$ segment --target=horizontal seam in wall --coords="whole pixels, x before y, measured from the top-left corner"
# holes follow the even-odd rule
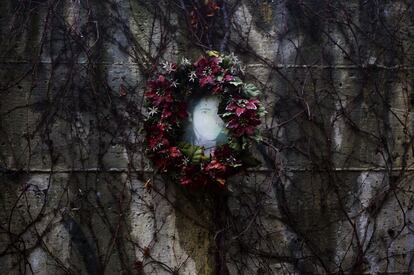
[[[341,64],[335,65],[310,65],[288,64],[276,64],[272,66],[267,65],[258,63],[259,64],[250,64],[246,66],[249,68],[253,68],[257,67],[262,68],[273,68],[284,69],[293,68],[316,69],[372,69],[395,70],[414,70],[414,66],[397,65],[393,66],[389,66],[377,64],[367,65],[369,64],[359,65],[345,65]],[[124,66],[138,66],[138,63],[130,63],[108,62],[76,62],[76,64],[92,64],[101,65]],[[26,61],[0,61],[0,64],[23,64],[32,65],[33,63]],[[55,64],[50,61],[41,61],[37,63],[44,64]],[[73,62],[56,62],[56,64],[67,64],[73,64]]]
[[[112,168],[106,169],[92,168],[87,169],[59,169],[55,170],[47,169],[32,169],[28,170],[8,169],[5,171],[0,171],[0,173],[60,173],[122,173],[133,172],[137,173],[141,172],[146,173],[152,173],[156,171],[150,170],[139,169],[129,170],[125,168]],[[329,171],[338,172],[385,172],[390,170],[393,171],[414,171],[414,167],[405,168],[401,167],[397,167],[390,169],[378,167],[360,167],[338,168],[334,168],[329,170],[304,168],[292,167],[286,167],[278,171],[281,172],[325,172]],[[277,172],[277,170],[267,169],[248,169],[248,172]]]

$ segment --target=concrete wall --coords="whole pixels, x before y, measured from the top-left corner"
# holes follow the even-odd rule
[[[200,12],[209,1],[78,0],[64,1],[25,1],[5,0],[0,2],[0,92],[0,266],[3,274],[305,274],[345,273],[350,274],[410,273],[414,269],[413,150],[413,28],[414,8],[410,1],[387,1],[257,0],[226,1],[226,14],[221,11],[205,19],[209,29],[191,28],[188,22],[192,4],[197,3]],[[221,197],[202,192],[192,192],[162,179],[143,155],[142,104],[145,81],[153,63],[187,57],[195,58],[207,48],[219,49],[221,45],[226,52],[235,52],[246,65],[246,78],[261,88],[268,113],[263,122],[264,141],[254,149],[263,166],[230,179],[228,195]]]

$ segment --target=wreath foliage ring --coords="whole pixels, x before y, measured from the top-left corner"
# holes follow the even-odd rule
[[[226,179],[230,176],[248,167],[254,166],[259,163],[249,152],[252,142],[260,140],[258,126],[265,111],[258,98],[260,92],[254,85],[244,83],[240,77],[243,73],[239,59],[233,55],[222,55],[217,52],[210,51],[193,63],[184,58],[180,63],[173,63],[165,62],[148,82],[145,94],[145,102],[147,109],[147,117],[145,124],[147,153],[157,169],[168,174],[185,186],[196,187],[210,185],[225,187]],[[187,105],[191,97],[215,96],[220,99],[218,115],[224,122],[227,142],[217,146],[207,155],[205,148],[182,141],[184,133],[184,125],[188,118]]]

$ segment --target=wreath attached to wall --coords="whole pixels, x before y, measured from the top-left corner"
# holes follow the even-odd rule
[[[239,76],[244,73],[237,57],[233,55],[222,55],[217,52],[211,51],[193,63],[184,58],[178,64],[166,62],[148,82],[145,94],[145,102],[147,109],[147,116],[145,123],[147,153],[156,168],[177,180],[183,185],[191,187],[209,186],[213,185],[225,188],[226,179],[242,170],[260,164],[249,152],[249,149],[254,141],[260,140],[260,134],[258,130],[260,119],[265,113],[263,106],[257,98],[261,92],[253,85],[244,83]],[[221,142],[213,140],[214,147],[208,148],[202,141],[198,143],[188,137],[189,130],[194,129],[193,136],[197,136],[194,132],[210,131],[215,136],[221,136]],[[220,121],[222,126],[219,135],[216,130]],[[193,118],[190,107],[196,108]],[[191,123],[195,123],[194,118],[198,123],[192,128]],[[216,111],[211,114],[211,110],[217,107]],[[203,109],[202,104],[210,107]]]

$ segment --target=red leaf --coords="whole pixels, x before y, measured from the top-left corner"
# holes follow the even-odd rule
[[[214,87],[212,91],[213,94],[218,94],[222,92],[223,90],[222,86],[220,85],[218,85]]]
[[[207,5],[207,12],[206,16],[209,17],[211,17],[215,15],[215,14],[220,8],[215,1],[209,0],[208,0]]]
[[[236,110],[236,115],[239,117],[245,112],[245,108],[239,107],[237,107]]]
[[[246,104],[246,108],[252,110],[256,110],[257,108],[256,104],[259,102],[256,100],[251,100],[247,103]]]
[[[231,119],[227,125],[227,128],[231,129],[239,127],[239,124],[238,119],[232,119],[232,121]]]
[[[176,158],[181,156],[182,155],[180,149],[174,146],[175,147],[170,147],[169,150],[169,154],[172,158]]]
[[[126,96],[127,94],[127,89],[124,84],[120,84],[119,91],[120,96]]]
[[[233,80],[234,79],[232,75],[228,74],[227,73],[224,77],[224,81],[227,81],[228,82]]]
[[[200,87],[203,87],[207,85],[208,84],[213,84],[214,82],[213,83],[213,78],[210,76],[205,76],[207,77],[203,77],[200,81]]]
[[[220,187],[224,187],[226,180],[221,178],[217,178],[216,180],[220,185]]]

